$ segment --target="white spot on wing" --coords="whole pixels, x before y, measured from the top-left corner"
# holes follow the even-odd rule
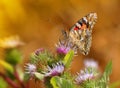
[[[88,21],[86,17],[83,17],[83,19],[87,24],[87,20]]]
[[[76,23],[76,26],[79,28],[81,28],[81,25],[78,23]]]

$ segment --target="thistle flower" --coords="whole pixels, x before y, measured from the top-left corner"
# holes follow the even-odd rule
[[[2,39],[0,39],[0,47],[5,48],[12,48],[23,45],[25,44],[20,40],[19,36],[9,36],[11,37],[6,37]]]
[[[98,64],[95,60],[91,59],[85,59],[84,62],[85,67],[97,68],[96,69],[98,68]]]
[[[28,63],[27,65],[26,63],[25,70],[27,72],[24,72],[28,74],[32,77],[36,71],[36,66],[33,64]]]
[[[56,46],[56,50],[58,54],[66,55],[70,50],[73,50],[76,55],[77,51],[77,47],[75,46],[74,45],[72,42],[71,43],[69,39],[66,39],[66,41],[62,40],[64,41],[59,41],[58,45],[57,43]]]
[[[35,51],[34,53],[38,56],[42,51],[43,53],[44,49],[44,48],[40,48],[36,50]]]
[[[77,77],[75,79],[75,83],[79,85],[80,84],[81,84],[86,81],[89,80],[94,79],[96,75],[94,74],[93,70],[84,69],[86,70],[81,70],[80,73],[77,73]]]
[[[58,63],[52,65],[52,67],[48,66],[47,68],[47,72],[45,72],[45,77],[49,77],[59,75],[64,72],[65,69],[63,63],[62,62],[58,62]]]

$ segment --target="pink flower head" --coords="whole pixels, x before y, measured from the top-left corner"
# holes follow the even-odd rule
[[[80,73],[77,73],[77,77],[75,79],[75,83],[77,84],[81,84],[86,81],[89,80],[93,79],[95,76],[95,75],[93,71],[94,70],[88,71],[88,69],[84,69],[86,70],[81,70]]]
[[[45,75],[46,77],[59,75],[64,72],[65,69],[63,63],[61,62],[56,63],[58,64],[53,64],[52,67],[48,66],[47,68],[47,72],[45,72]]]
[[[58,54],[66,55],[70,50],[73,50],[76,55],[77,51],[77,47],[75,46],[74,45],[72,42],[71,43],[69,39],[65,40],[67,41],[59,41],[59,42],[56,46],[56,50]]]
[[[40,48],[36,50],[35,49],[35,54],[38,55],[45,50],[43,49],[45,48]]]

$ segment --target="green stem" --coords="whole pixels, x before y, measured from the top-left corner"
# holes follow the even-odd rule
[[[23,88],[25,88],[25,84],[24,83],[20,78],[17,71],[16,72],[16,68],[14,68],[14,73],[15,77],[21,86]]]

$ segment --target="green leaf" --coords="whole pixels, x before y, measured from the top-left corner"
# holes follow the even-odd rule
[[[96,82],[95,80],[88,80],[84,82],[81,84],[81,87],[86,88],[97,88],[96,85],[95,81]],[[100,88],[100,87],[99,86],[99,88]]]
[[[45,77],[44,82],[45,88],[53,88],[52,84],[50,83],[51,77]]]
[[[101,78],[98,82],[97,84],[100,88],[104,88],[108,87],[109,79],[109,75],[111,74],[112,70],[112,61],[110,61],[107,65],[103,74]]]
[[[112,61],[110,61],[107,65],[103,74],[103,78],[101,78],[107,81],[109,77],[110,73],[111,75],[112,69]]]
[[[12,65],[1,59],[0,60],[0,66],[4,67],[5,69],[11,73],[13,73],[14,70]]]
[[[112,61],[110,61],[107,65],[103,74],[103,80],[107,82],[108,80],[109,82],[109,75],[111,74],[112,70]]]
[[[68,68],[71,64],[73,56],[74,56],[74,51],[72,50],[70,51],[69,51],[65,57],[64,56],[63,62],[66,68],[67,67]]]
[[[24,81],[26,82],[30,79],[30,75],[26,73],[24,73]]]
[[[52,83],[53,88],[59,88],[57,84],[57,77],[52,77],[50,81],[51,85]]]
[[[36,74],[34,74],[36,78],[39,78],[37,79],[42,80],[44,77],[44,75],[40,73],[36,72],[34,73]]]
[[[52,84],[53,88],[75,88],[75,85],[71,82],[73,81],[68,80],[70,79],[61,78],[57,76],[51,78],[50,83]]]
[[[7,88],[7,84],[1,77],[0,80],[0,88]]]
[[[34,53],[33,52],[30,56],[30,62],[34,64],[38,62],[36,57]]]
[[[16,69],[19,76],[22,81],[24,78],[24,73],[21,67],[20,68],[18,65]]]
[[[17,49],[7,49],[6,52],[5,56],[6,54],[5,58],[6,62],[7,62],[12,65],[14,66],[19,63],[20,63],[21,59],[22,61],[22,56],[20,51]]]
[[[106,74],[106,76],[109,76],[112,72],[112,61],[110,61],[107,65],[105,69],[104,74]]]

